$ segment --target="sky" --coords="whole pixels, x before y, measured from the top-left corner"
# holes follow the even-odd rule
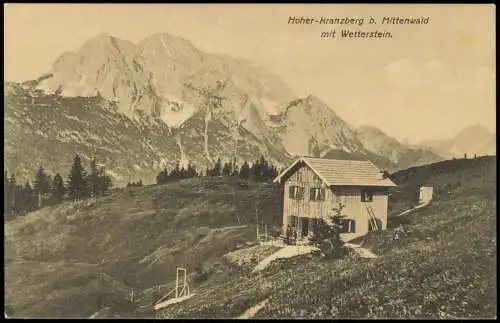
[[[136,42],[156,33],[165,32],[188,39],[200,50],[253,60],[281,78],[299,97],[315,93],[351,126],[373,125],[399,140],[414,143],[426,140],[448,139],[467,126],[480,124],[496,132],[495,75],[495,7],[491,5],[429,5],[292,4],[6,4],[4,11],[4,80],[15,81],[33,79],[49,71],[54,60],[67,50],[77,50],[87,40],[100,33],[106,32],[116,37]],[[319,17],[373,17],[380,22],[375,25],[351,26],[288,24],[289,17]],[[389,39],[342,39],[338,35],[342,29],[369,31],[379,30],[392,32],[393,37]],[[380,20],[385,16],[412,17],[429,17],[428,25],[381,25]],[[320,38],[321,32],[337,29],[337,38]]]

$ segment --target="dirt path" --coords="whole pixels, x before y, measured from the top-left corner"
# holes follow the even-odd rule
[[[268,266],[271,262],[277,259],[289,258],[304,254],[307,254],[318,248],[311,246],[286,246],[278,251],[259,262],[252,272],[256,272],[261,270]]]
[[[153,309],[158,310],[166,307],[172,304],[174,304],[182,302],[190,298],[195,295],[194,293],[188,295],[176,298],[172,298],[168,300],[161,303],[155,305]]]
[[[397,217],[402,216],[411,212],[415,210],[423,207],[428,205],[430,203],[428,202],[424,203],[423,203],[413,207],[413,208],[406,210],[395,216]]]
[[[359,245],[348,243],[346,243],[345,246],[350,248],[363,258],[377,258],[378,256],[370,251],[370,250],[364,248]]]
[[[255,305],[247,310],[241,315],[237,318],[242,319],[247,319],[252,317],[255,315],[268,303],[269,299],[265,299],[265,300]]]

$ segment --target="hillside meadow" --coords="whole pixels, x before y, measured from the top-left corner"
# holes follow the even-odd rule
[[[401,217],[391,217],[387,231],[369,234],[363,246],[380,256],[375,259],[364,259],[353,256],[340,260],[325,260],[311,256],[275,261],[259,275],[250,273],[259,258],[274,252],[272,248],[255,246],[255,212],[259,211],[261,226],[264,221],[271,231],[278,229],[281,221],[281,189],[275,185],[248,183],[226,178],[198,178],[167,185],[121,189],[102,199],[83,204],[77,209],[69,203],[42,210],[5,222],[5,250],[6,304],[14,317],[88,317],[100,311],[101,316],[173,318],[234,318],[265,299],[269,300],[256,317],[263,318],[490,318],[496,315],[496,157],[449,161],[401,171],[391,176],[398,185],[390,194],[391,216],[415,204],[418,185],[433,185],[436,197],[430,205]],[[156,312],[150,309],[153,302],[172,289],[175,279],[175,267],[181,265],[188,268],[190,288],[196,295],[186,301]],[[201,268],[205,277],[200,280],[193,275],[194,268]],[[401,224],[405,231],[396,238],[396,230]],[[128,297],[132,288],[136,296],[133,303]]]

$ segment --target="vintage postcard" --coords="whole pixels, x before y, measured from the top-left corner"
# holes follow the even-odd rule
[[[492,319],[497,317],[496,248],[496,20],[494,4],[463,5],[235,4],[53,4],[4,4],[4,261],[5,293],[4,314],[6,318],[307,319]]]

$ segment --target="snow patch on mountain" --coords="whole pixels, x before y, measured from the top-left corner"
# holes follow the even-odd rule
[[[261,98],[260,101],[262,105],[262,106],[269,116],[270,115],[277,115],[279,112],[279,104],[276,102],[269,100],[265,98]]]
[[[166,123],[170,127],[178,127],[184,123],[188,119],[192,117],[196,110],[195,106],[172,95],[166,94],[162,96],[162,104],[160,107],[160,117],[162,121]]]

